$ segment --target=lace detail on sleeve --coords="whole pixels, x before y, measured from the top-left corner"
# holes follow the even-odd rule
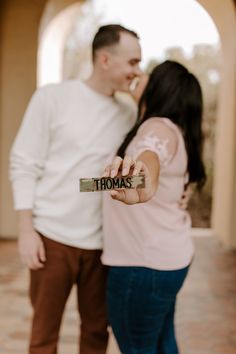
[[[155,152],[158,156],[160,161],[160,165],[164,167],[168,165],[173,156],[169,153],[168,148],[169,140],[168,138],[162,139],[156,136],[156,134],[152,132],[151,132],[144,135],[141,140],[138,140],[135,145],[134,143],[134,148],[133,152],[135,157],[136,157],[146,150],[149,150]]]

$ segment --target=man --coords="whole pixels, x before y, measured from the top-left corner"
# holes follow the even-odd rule
[[[78,304],[81,320],[80,354],[105,354],[108,336],[105,306],[105,285],[106,271],[100,261],[102,242],[101,193],[78,193],[78,178],[83,177],[95,177],[101,175],[107,159],[111,152],[116,150],[124,136],[134,123],[134,113],[125,102],[115,95],[115,91],[129,91],[130,83],[140,74],[139,65],[141,53],[138,37],[135,33],[119,25],[108,25],[100,28],[94,38],[92,48],[94,68],[91,77],[84,83],[77,80],[47,86],[36,91],[31,100],[11,152],[10,173],[13,189],[15,209],[17,210],[19,230],[19,250],[22,261],[30,270],[30,298],[34,309],[29,354],[57,354],[58,334],[65,305],[73,284],[77,283]]]

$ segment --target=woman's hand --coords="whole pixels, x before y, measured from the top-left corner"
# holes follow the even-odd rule
[[[129,189],[117,189],[110,192],[111,197],[116,200],[120,201],[126,204],[132,204],[141,203],[146,201],[150,199],[153,195],[153,187],[151,181],[151,177],[150,172],[145,163],[140,159],[136,161],[132,160],[131,156],[127,156],[123,159],[117,155],[113,160],[112,164],[106,167],[104,171],[103,177],[109,177],[113,178],[117,176],[136,176],[140,174],[144,175],[145,181],[145,188]]]
[[[180,199],[179,204],[180,209],[185,210],[188,208],[189,202],[194,192],[193,187],[193,186],[189,184],[185,190],[184,191],[181,197],[181,201]]]
[[[131,90],[130,92],[132,97],[133,97],[137,104],[138,103],[139,103],[141,97],[147,85],[149,79],[149,75],[148,75],[144,73],[138,77],[135,81],[134,86]]]

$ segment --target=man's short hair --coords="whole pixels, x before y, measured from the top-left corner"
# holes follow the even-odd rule
[[[120,33],[127,33],[138,39],[139,39],[137,33],[122,26],[118,24],[108,24],[110,25],[105,25],[100,27],[95,35],[95,36],[92,43],[92,58],[94,62],[95,60],[97,51],[102,48],[112,46],[119,43],[120,39]]]

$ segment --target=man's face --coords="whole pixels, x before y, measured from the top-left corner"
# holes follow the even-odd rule
[[[107,73],[109,77],[113,91],[129,91],[130,86],[134,78],[140,75],[140,71],[139,64],[141,60],[141,50],[138,39],[131,35],[130,34],[121,32],[120,35],[120,42],[116,45],[112,47],[108,50],[109,52],[108,68]]]

